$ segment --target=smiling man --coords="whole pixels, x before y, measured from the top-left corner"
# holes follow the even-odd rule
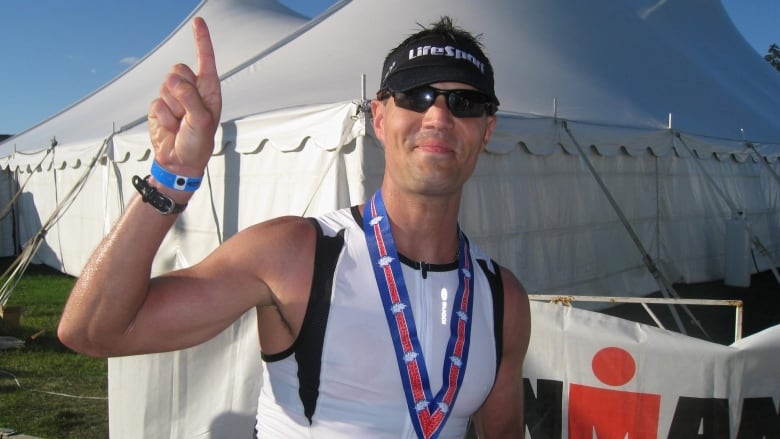
[[[155,159],[149,176],[133,178],[140,194],[94,253],[70,295],[60,326],[60,339],[76,350],[95,356],[115,356],[175,350],[206,342],[254,306],[256,310],[264,380],[258,404],[257,436],[276,438],[462,438],[472,420],[480,438],[515,438],[524,435],[522,368],[531,330],[527,297],[519,281],[470,242],[457,223],[461,194],[495,128],[497,106],[491,65],[476,39],[445,18],[410,37],[390,52],[383,67],[381,88],[372,104],[374,132],[385,147],[385,172],[381,188],[364,204],[314,218],[284,217],[253,225],[226,242],[195,266],[149,279],[150,266],[159,245],[198,185],[212,151],[221,111],[221,94],[210,37],[204,20],[193,21],[198,58],[197,72],[182,64],[173,66],[148,114]]]

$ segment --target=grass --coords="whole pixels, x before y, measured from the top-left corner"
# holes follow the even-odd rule
[[[56,328],[68,294],[74,282],[73,278],[42,266],[30,266],[6,305],[21,305],[24,310],[18,327],[9,327],[0,321],[0,335],[12,336],[25,341],[24,347],[4,350],[0,350],[0,428],[12,429],[24,434],[41,438],[74,439],[108,438],[107,363],[106,359],[96,359],[77,354],[62,345],[56,337]],[[0,269],[4,270],[11,262],[4,258],[0,262]]]

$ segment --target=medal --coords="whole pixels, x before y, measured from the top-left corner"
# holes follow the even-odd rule
[[[389,219],[379,190],[366,205],[363,214],[363,226],[374,272],[394,347],[411,420],[419,438],[432,439],[438,437],[456,400],[465,373],[469,347],[473,298],[473,274],[468,241],[458,228],[459,244],[458,271],[459,283],[450,321],[450,336],[447,347],[442,372],[442,386],[435,396],[430,388],[429,377],[416,329],[407,290],[403,279],[402,268],[393,239]]]

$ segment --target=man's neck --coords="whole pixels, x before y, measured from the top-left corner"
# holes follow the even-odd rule
[[[457,224],[460,197],[431,197],[415,195],[409,195],[395,191],[386,191],[383,187],[383,198],[387,212],[390,218],[393,236],[398,252],[413,260],[436,264],[450,263],[456,259],[458,247]]]

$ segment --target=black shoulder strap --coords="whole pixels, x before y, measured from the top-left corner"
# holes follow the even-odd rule
[[[494,332],[496,348],[496,373],[498,373],[503,352],[503,332],[504,310],[504,291],[503,282],[499,265],[494,261],[490,259],[491,268],[489,268],[486,260],[478,259],[477,262],[482,269],[489,283],[492,297],[494,324]]]
[[[299,393],[304,409],[304,413],[311,423],[319,395],[321,364],[324,339],[331,302],[330,297],[336,265],[344,243],[343,231],[332,237],[325,235],[319,223],[314,219],[309,219],[317,230],[317,236],[312,283],[308,305],[300,333],[295,343],[295,356],[298,367]]]

